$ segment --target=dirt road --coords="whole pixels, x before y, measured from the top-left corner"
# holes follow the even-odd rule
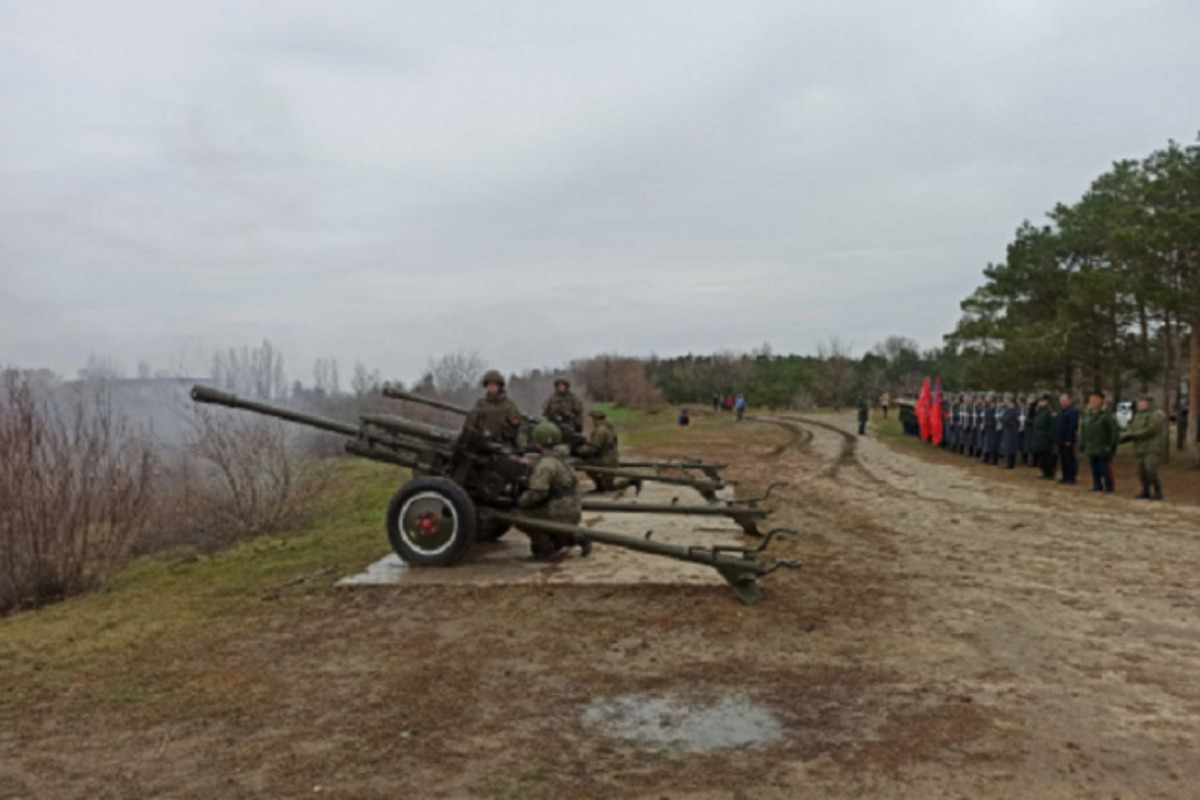
[[[31,710],[0,727],[0,797],[384,797],[768,799],[773,798],[1200,798],[1200,530],[1196,508],[1104,497],[978,467],[932,463],[852,431],[850,417],[769,419],[708,430],[704,454],[727,460],[750,492],[780,477],[792,483],[775,500],[775,519],[803,531],[779,553],[801,557],[804,569],[768,577],[761,606],[742,608],[721,586],[405,586],[352,590],[288,588],[187,636],[109,657],[90,674],[54,680],[63,692],[29,692]]]

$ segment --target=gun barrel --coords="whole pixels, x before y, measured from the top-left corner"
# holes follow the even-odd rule
[[[389,386],[383,386],[382,393],[385,397],[412,402],[464,416],[469,413],[469,409],[446,402],[422,396]]]
[[[360,431],[357,426],[328,418],[299,412],[265,403],[241,398],[231,393],[224,392],[201,385],[194,385],[190,392],[192,400],[199,403],[211,404],[249,411],[350,437],[356,437]]]
[[[380,414],[368,414],[361,417],[362,422],[390,432],[441,445],[451,446],[457,438],[456,434],[445,429],[414,422],[390,415]]]

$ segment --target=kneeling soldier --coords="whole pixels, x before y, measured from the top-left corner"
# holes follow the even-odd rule
[[[520,513],[527,516],[570,525],[579,525],[582,514],[581,505],[576,492],[577,481],[574,470],[563,461],[569,454],[568,449],[560,444],[563,436],[557,425],[543,420],[532,431],[532,444],[540,455],[531,472],[526,490],[517,498],[517,506]],[[532,560],[550,561],[563,548],[576,544],[574,538],[525,528],[518,524],[517,528],[527,534],[531,541]],[[583,555],[588,555],[591,549],[590,542],[580,543]]]
[[[604,467],[615,467],[619,465],[618,437],[614,428],[607,422],[605,411],[594,409],[588,413],[592,420],[592,430],[588,441],[576,449],[577,454],[586,460],[588,464]],[[611,491],[615,489],[616,479],[610,475],[587,472],[595,487],[595,491]]]

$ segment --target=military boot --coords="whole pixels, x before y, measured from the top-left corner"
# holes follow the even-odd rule
[[[1142,489],[1140,493],[1134,496],[1134,499],[1150,499],[1151,497],[1150,488],[1148,483],[1142,482]]]
[[[1150,499],[1157,501],[1163,500],[1163,494],[1162,490],[1161,483],[1155,483],[1153,490],[1153,494]]]

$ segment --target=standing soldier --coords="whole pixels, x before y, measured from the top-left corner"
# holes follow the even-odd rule
[[[463,428],[463,434],[474,447],[491,442],[502,443],[523,452],[527,443],[520,412],[514,402],[504,393],[505,379],[498,370],[488,370],[482,377],[481,383],[486,392],[467,416]]]
[[[592,420],[592,430],[587,442],[575,450],[579,456],[585,459],[587,464],[604,467],[615,467],[619,464],[618,436],[611,424],[607,422],[605,411],[594,409],[588,413]],[[589,472],[585,471],[594,484],[594,491],[612,491],[615,487],[615,479],[612,475]]]
[[[1043,394],[1038,402],[1032,424],[1031,451],[1036,465],[1040,468],[1042,473],[1040,478],[1044,480],[1054,480],[1056,464],[1055,431],[1055,414],[1051,404],[1050,394]]]
[[[1118,430],[1114,419],[1104,406],[1104,394],[1099,390],[1094,390],[1089,397],[1089,406],[1082,423],[1080,438],[1084,452],[1088,456],[1093,478],[1093,486],[1092,491],[1110,493],[1114,490],[1114,485],[1110,462],[1118,441]]]
[[[985,433],[985,429],[984,425],[986,404],[984,393],[979,393],[974,409],[974,457],[979,460],[983,460]]]
[[[858,435],[863,437],[866,433],[866,427],[869,417],[869,403],[865,395],[860,398],[857,409],[858,431]]]
[[[1061,482],[1068,485],[1074,485],[1077,479],[1078,467],[1076,452],[1080,422],[1080,412],[1073,404],[1071,396],[1065,392],[1059,397],[1060,409],[1056,419],[1056,437],[1055,441],[1058,452],[1062,475]]]
[[[547,398],[543,405],[543,417],[559,426],[565,439],[583,431],[583,405],[579,400],[570,390],[570,382],[565,376],[557,376],[554,381],[554,394]]]
[[[1011,392],[1004,395],[997,421],[999,429],[999,444],[998,453],[1005,458],[1006,469],[1014,469],[1020,447],[1020,425],[1021,413],[1015,403],[1015,399]]]
[[[995,395],[992,391],[986,395],[983,411],[982,442],[982,459],[984,463],[994,465],[998,463],[999,423],[995,401]]]
[[[957,452],[957,434],[958,414],[959,400],[951,396],[946,404],[947,414],[947,423],[945,427],[945,445],[950,453]]]
[[[1137,499],[1163,500],[1163,494],[1158,472],[1159,461],[1165,447],[1165,418],[1163,412],[1151,407],[1152,399],[1147,395],[1138,400],[1136,413],[1122,441],[1132,441],[1134,453],[1137,460],[1137,469],[1142,488],[1141,494],[1135,495]]]
[[[569,450],[562,442],[562,431],[554,423],[543,421],[533,428],[532,443],[539,452],[539,456],[531,471],[526,490],[519,495],[516,504],[521,514],[539,519],[571,525],[578,525],[582,515],[581,505],[576,492],[577,479],[574,470],[563,461],[569,454]],[[523,527],[518,523],[516,527],[530,537],[531,545],[531,560],[546,561],[553,559],[561,549],[577,544],[573,537],[547,533]],[[584,541],[579,544],[584,557],[591,552],[590,542]]]
[[[1032,426],[1032,415],[1028,413],[1029,409],[1028,403],[1031,396],[1023,393],[1016,396],[1016,407],[1018,414],[1017,443],[1016,451],[1023,466],[1029,464],[1029,430]]]
[[[963,434],[962,449],[964,455],[973,458],[976,452],[976,398],[973,392],[967,394],[967,399],[963,411]]]

